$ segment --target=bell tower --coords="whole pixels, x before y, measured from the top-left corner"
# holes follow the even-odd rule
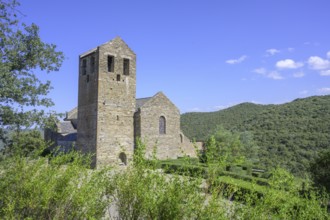
[[[96,166],[121,164],[126,166],[132,158],[134,147],[134,135],[133,118],[135,110],[136,101],[136,55],[121,38],[118,37],[79,56],[79,81],[78,104],[77,148],[86,153],[91,153],[95,155],[94,162]]]

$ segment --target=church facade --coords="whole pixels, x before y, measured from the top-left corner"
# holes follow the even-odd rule
[[[180,129],[180,113],[177,107],[161,92],[147,98],[136,99],[136,55],[121,38],[118,37],[79,56],[78,107],[67,113],[65,121],[58,124],[57,134],[46,135],[58,145],[67,146],[74,144],[77,149],[85,153],[91,153],[95,155],[94,165],[98,166],[109,165],[124,165],[129,164],[133,156],[136,141],[139,137],[146,146],[146,157],[150,158],[155,151],[158,159],[176,158],[186,155],[194,158],[196,154],[192,143],[184,135]]]

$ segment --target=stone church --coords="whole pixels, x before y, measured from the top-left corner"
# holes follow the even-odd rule
[[[146,145],[146,157],[150,158],[156,147],[156,158],[161,159],[175,158],[187,155],[191,157],[196,157],[195,150],[190,140],[186,138],[180,129],[180,113],[178,109],[161,91],[151,97],[136,99],[136,55],[121,38],[118,37],[110,41],[84,53],[79,56],[79,76],[78,107],[68,112],[63,122],[57,124],[57,133],[44,132],[47,139],[52,139],[55,145],[66,147],[72,146],[86,153],[91,153],[95,155],[95,166],[110,165],[124,165],[129,164],[132,158],[137,138],[141,139]]]

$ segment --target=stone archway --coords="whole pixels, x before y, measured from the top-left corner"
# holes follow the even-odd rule
[[[123,152],[122,151],[119,155],[119,158],[122,164],[123,163],[126,167],[127,163],[127,157],[125,153]]]

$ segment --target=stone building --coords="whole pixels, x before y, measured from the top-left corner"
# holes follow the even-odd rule
[[[57,125],[58,129],[56,134],[50,134],[46,132],[48,139],[52,139],[58,145],[68,147],[74,144],[76,148],[86,153],[93,153],[95,157],[95,166],[127,164],[132,160],[136,139],[140,138],[146,145],[146,156],[150,157],[156,146],[156,155],[158,159],[175,158],[187,155],[192,157],[196,156],[194,147],[180,130],[180,113],[176,106],[161,92],[149,98],[136,99],[136,55],[121,38],[118,37],[79,56],[79,78],[78,107],[67,113],[65,120]]]

